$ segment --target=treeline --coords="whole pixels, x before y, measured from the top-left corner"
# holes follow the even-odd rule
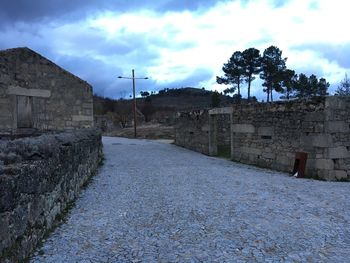
[[[206,96],[211,95],[212,91],[205,90],[205,88],[204,87],[200,89],[198,88],[187,87],[184,87],[180,88],[173,88],[171,89],[167,88],[160,90],[159,89],[158,96],[172,96],[176,97],[185,95],[196,96]]]
[[[324,77],[319,79],[314,75],[308,76],[303,73],[298,74],[293,70],[287,68],[286,65],[287,58],[282,58],[282,52],[277,46],[269,46],[261,55],[259,50],[255,48],[249,48],[243,51],[235,51],[229,60],[223,66],[224,76],[217,76],[217,83],[232,86],[224,90],[224,94],[232,94],[237,91],[237,97],[241,98],[241,84],[245,82],[248,86],[248,92],[247,97],[249,101],[251,97],[251,83],[259,76],[263,81],[263,90],[266,94],[267,102],[273,101],[273,91],[281,94],[280,98],[288,100],[292,98],[307,98],[320,95],[321,96],[328,95],[327,91],[329,84]]]

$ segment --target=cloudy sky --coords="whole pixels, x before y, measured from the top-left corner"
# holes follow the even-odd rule
[[[0,17],[0,49],[26,46],[38,52],[74,74],[88,81],[94,88],[95,93],[115,98],[128,97],[131,91],[131,81],[118,79],[118,75],[129,76],[134,67],[137,77],[149,77],[149,80],[141,80],[137,82],[137,90],[156,90],[191,86],[221,91],[224,87],[215,83],[216,75],[222,75],[221,67],[235,51],[253,47],[262,51],[270,45],[275,45],[283,51],[283,56],[288,57],[287,67],[293,69],[298,73],[315,74],[319,77],[325,77],[331,84],[330,92],[335,89],[346,73],[350,73],[350,35],[348,31],[350,6],[350,1],[344,0],[182,0],[154,0],[150,1],[126,0],[1,0]],[[265,99],[259,80],[254,80],[252,93],[260,99]]]

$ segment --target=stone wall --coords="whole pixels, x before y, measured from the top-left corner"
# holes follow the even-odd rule
[[[116,123],[115,116],[114,116],[111,114],[107,114],[103,115],[94,115],[94,127],[99,130],[103,133],[108,133],[116,130],[121,129],[120,124],[118,123]]]
[[[17,48],[0,51],[0,133],[14,133],[19,128],[30,128],[42,130],[50,130],[73,129],[93,127],[93,105],[92,88],[89,84],[61,68],[42,56],[27,48]]]
[[[76,198],[81,188],[95,172],[102,158],[102,146],[100,134],[93,130],[89,129],[43,135],[36,137],[19,139],[11,141],[0,140],[0,258],[0,262],[17,262],[27,257],[47,231],[52,227],[56,217],[66,208],[68,203]]]
[[[232,106],[230,135],[231,143],[231,159],[240,162],[292,173],[296,152],[304,152],[308,154],[306,166],[306,176],[328,180],[350,180],[350,98],[338,97],[317,97],[310,100],[297,100],[288,102],[237,104]],[[196,141],[200,141],[202,145],[208,145],[205,140],[209,140],[209,154],[217,154],[215,150],[222,140],[218,134],[214,140],[211,135],[211,143],[207,136],[202,139],[190,137],[180,145],[197,151]],[[178,122],[184,122],[187,130],[195,129],[201,130],[197,123],[178,118]],[[210,134],[216,134],[211,131],[218,128],[220,124],[214,125],[210,124]],[[179,128],[184,125],[178,124]],[[199,149],[200,152],[207,152]],[[206,123],[203,127],[207,127]],[[213,148],[213,140],[215,145]]]
[[[329,180],[348,180],[350,173],[350,157],[349,153],[350,139],[350,102],[349,98],[329,97],[318,97],[308,101],[300,100],[288,102],[265,103],[253,104],[246,106],[237,106],[233,107],[232,124],[232,141],[231,156],[233,160],[287,172],[292,172],[296,152],[304,152],[308,154],[306,166],[306,176]]]
[[[197,110],[199,111],[183,112],[178,113],[177,119],[175,127],[175,144],[186,148],[206,154],[209,154],[209,116],[207,110]]]

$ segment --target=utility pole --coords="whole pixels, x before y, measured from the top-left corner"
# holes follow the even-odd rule
[[[132,71],[132,77],[128,77],[118,76],[118,78],[123,79],[132,79],[133,98],[133,110],[134,128],[134,138],[138,137],[137,136],[137,126],[136,109],[136,104],[135,87],[135,80],[138,79],[143,79],[147,80],[148,78],[149,77],[137,78],[135,77],[135,73],[133,68]]]

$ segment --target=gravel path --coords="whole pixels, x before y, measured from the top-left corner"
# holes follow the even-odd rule
[[[31,260],[31,262],[239,262],[350,262],[350,184],[318,181],[292,178],[285,174],[256,168],[206,156],[172,145],[156,142],[104,137],[103,141],[106,160],[99,173],[90,185],[81,195],[70,214],[66,223],[57,228]]]

